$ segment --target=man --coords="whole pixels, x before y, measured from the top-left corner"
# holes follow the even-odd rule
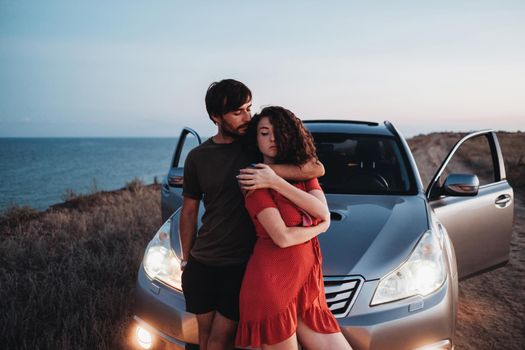
[[[207,113],[218,129],[216,134],[189,153],[185,163],[183,187],[183,204],[181,212],[179,231],[182,249],[182,284],[186,302],[186,310],[196,314],[198,323],[200,350],[233,349],[239,314],[239,293],[246,264],[250,256],[255,238],[253,225],[244,207],[243,197],[236,178],[240,169],[247,167],[254,161],[254,155],[242,140],[251,118],[251,92],[243,83],[230,79],[210,84],[205,98]],[[302,180],[324,175],[324,169],[321,164],[312,160],[300,168],[292,165],[276,165],[272,167],[277,174],[284,178],[292,180]],[[199,202],[202,198],[205,210],[202,220],[202,226],[197,234],[197,223]],[[257,174],[259,183],[264,183],[264,171]]]

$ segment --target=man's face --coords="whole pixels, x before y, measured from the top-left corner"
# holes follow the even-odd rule
[[[249,99],[245,104],[241,105],[237,110],[231,111],[223,115],[222,118],[217,118],[216,120],[220,128],[222,133],[226,136],[235,137],[243,136],[247,131],[248,125],[251,119],[251,109],[252,103]]]

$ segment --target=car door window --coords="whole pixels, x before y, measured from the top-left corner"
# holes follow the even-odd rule
[[[187,156],[190,151],[194,148],[200,144],[200,140],[198,140],[196,136],[192,133],[188,133],[184,136],[185,138],[184,143],[180,152],[181,152],[178,161],[178,163],[176,159],[173,160],[178,164],[173,164],[172,167],[176,168],[180,168],[184,167],[184,164]]]
[[[490,144],[486,135],[480,135],[465,141],[457,150],[447,165],[440,179],[442,183],[450,173],[456,173],[472,174],[477,175],[481,186],[495,182],[496,180],[495,164],[492,155]]]

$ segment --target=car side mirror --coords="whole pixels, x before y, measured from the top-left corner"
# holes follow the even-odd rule
[[[479,188],[479,180],[477,176],[472,174],[465,174],[453,173],[448,175],[443,186],[444,194],[452,196],[473,196],[477,195]]]
[[[172,177],[168,177],[168,182],[169,186],[173,187],[182,188],[183,186],[183,177],[181,176],[174,176]]]
[[[182,188],[183,186],[183,168],[171,168],[168,173],[167,180],[168,185],[171,187]]]

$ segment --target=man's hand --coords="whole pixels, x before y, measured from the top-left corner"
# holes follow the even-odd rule
[[[275,188],[283,179],[276,174],[268,165],[261,163],[255,165],[255,167],[251,168],[245,168],[240,170],[240,174],[237,177],[241,190],[246,191],[254,190],[264,188]]]

